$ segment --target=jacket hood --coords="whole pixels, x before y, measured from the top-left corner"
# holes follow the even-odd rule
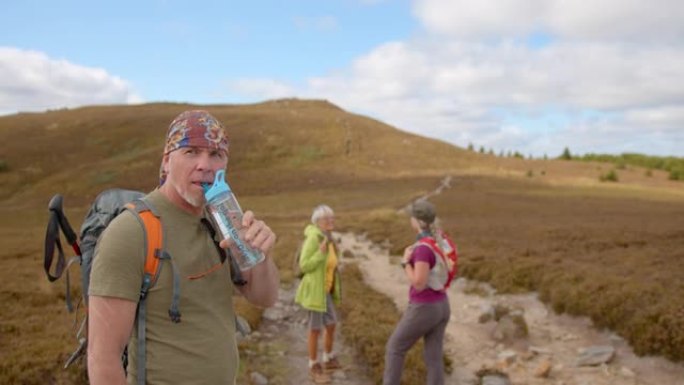
[[[304,235],[308,237],[314,235],[324,235],[322,231],[318,226],[311,224],[309,224],[304,230]]]

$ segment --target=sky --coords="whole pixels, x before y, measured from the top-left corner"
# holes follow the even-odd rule
[[[174,0],[62,1],[5,0],[0,15],[0,115],[88,105],[181,102],[200,104],[245,104],[280,98],[325,99],[350,112],[369,116],[404,130],[466,147],[470,145],[499,153],[518,152],[526,156],[559,156],[567,146],[573,154],[598,153],[634,153],[684,157],[684,0],[322,0],[178,1]]]

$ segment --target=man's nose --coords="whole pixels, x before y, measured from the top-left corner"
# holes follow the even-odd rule
[[[211,160],[210,156],[206,151],[202,151],[198,157],[197,160],[197,168],[201,170],[211,170]]]

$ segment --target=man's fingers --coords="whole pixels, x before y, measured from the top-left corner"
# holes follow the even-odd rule
[[[248,210],[244,212],[242,219],[242,226],[248,228],[251,226],[254,221],[254,215],[252,211]]]

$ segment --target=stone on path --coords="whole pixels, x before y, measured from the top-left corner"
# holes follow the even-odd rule
[[[591,347],[583,349],[578,356],[576,362],[576,366],[596,366],[601,364],[608,363],[614,358],[615,354],[615,348],[611,346],[591,346]]]

